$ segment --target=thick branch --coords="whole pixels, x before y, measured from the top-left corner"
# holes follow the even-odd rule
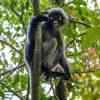
[[[38,27],[37,31],[35,35],[35,48],[33,54],[34,52],[34,57],[31,59],[33,59],[31,71],[31,100],[40,100],[40,92],[39,94],[40,88],[39,90],[40,86],[40,76],[41,62],[41,27]],[[31,0],[33,7],[34,11],[34,15],[40,14],[39,13],[39,0]]]
[[[40,11],[39,4],[40,4],[40,0],[31,0],[34,11],[34,15],[38,15]]]

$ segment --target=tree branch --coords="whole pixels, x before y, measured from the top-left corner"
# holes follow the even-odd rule
[[[23,54],[13,46],[11,46],[13,45],[7,42],[8,41],[0,40],[1,43],[5,44],[14,50],[21,55]]]
[[[85,74],[83,73],[87,74],[90,73],[94,73],[98,71],[100,71],[100,69],[95,69],[95,70],[83,71],[79,72],[79,71],[71,73],[72,74]]]
[[[13,94],[19,98],[21,99],[19,100],[24,100],[23,97],[22,97],[14,91],[8,86],[3,82],[0,81],[0,84],[9,90],[8,91],[8,92],[12,92]]]
[[[17,70],[18,69],[22,68],[25,64],[21,64],[23,65],[20,65],[14,68],[1,73],[0,72],[0,77],[13,72]]]
[[[75,21],[76,20],[71,20],[71,22],[83,25],[89,28],[92,28],[92,26],[83,22]]]

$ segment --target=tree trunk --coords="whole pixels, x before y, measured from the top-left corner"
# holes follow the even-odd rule
[[[40,92],[40,79],[41,65],[41,31],[40,27],[38,27],[35,37],[35,47],[33,61],[32,67],[33,66],[31,70],[31,100],[40,100],[40,95],[39,90]],[[34,10],[34,15],[35,15],[39,14],[39,0],[31,0]]]

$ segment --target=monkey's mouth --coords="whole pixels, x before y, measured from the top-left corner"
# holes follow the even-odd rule
[[[59,25],[58,21],[53,21],[53,25],[54,27],[58,27]]]
[[[58,24],[58,21],[53,21],[53,24]]]

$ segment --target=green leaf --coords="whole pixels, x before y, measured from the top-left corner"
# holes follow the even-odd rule
[[[86,33],[82,38],[82,48],[85,49],[90,48],[88,47],[92,47],[98,42],[96,41],[100,41],[100,27],[93,27],[95,28],[88,29]]]

